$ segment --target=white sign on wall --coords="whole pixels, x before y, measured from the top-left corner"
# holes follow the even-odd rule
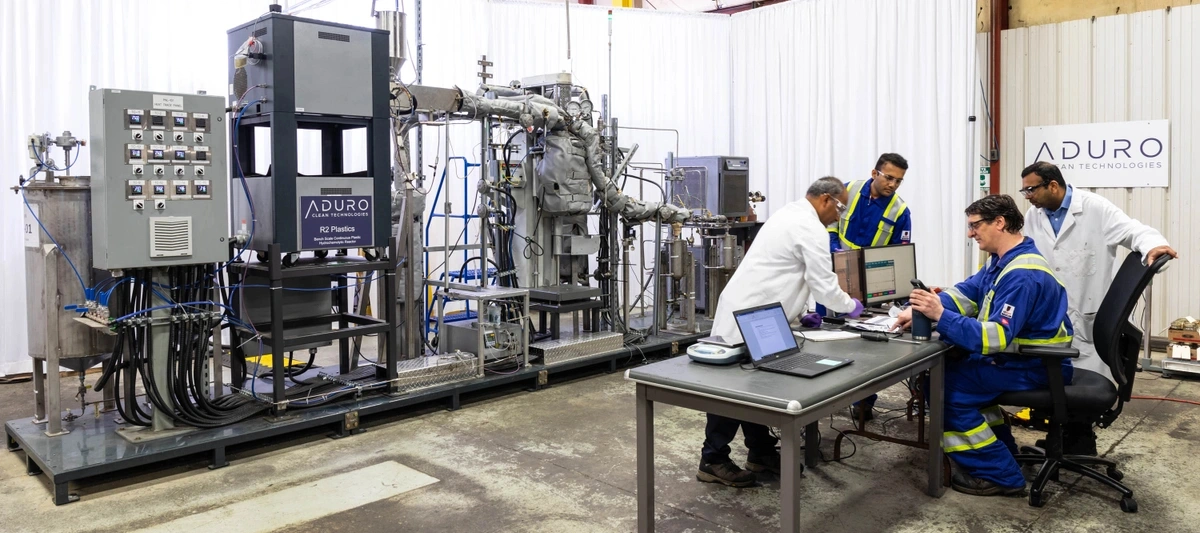
[[[1109,187],[1169,187],[1169,120],[1142,121],[1026,127],[1025,134],[1024,160],[1027,165],[1037,161],[1045,161],[1058,165],[1068,184],[1086,188]]]

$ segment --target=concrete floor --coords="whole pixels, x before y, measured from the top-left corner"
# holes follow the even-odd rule
[[[402,416],[372,421],[367,432],[338,441],[314,433],[236,453],[227,468],[209,472],[202,457],[118,478],[99,478],[73,487],[83,500],[55,508],[45,476],[27,477],[22,452],[0,454],[0,531],[130,531],[213,510],[219,516],[230,503],[294,489],[305,495],[287,501],[280,513],[296,512],[317,502],[337,507],[344,493],[303,493],[322,479],[392,460],[440,481],[414,490],[363,504],[349,502],[337,512],[281,528],[267,517],[245,523],[238,531],[308,531],[597,532],[636,530],[633,386],[617,374],[593,374],[536,392],[513,391],[468,403],[452,413],[436,405]],[[1192,503],[1200,491],[1193,460],[1200,455],[1200,411],[1194,405],[1136,399],[1112,428],[1099,431],[1101,452],[1119,461],[1141,505],[1138,515],[1120,512],[1114,493],[1066,473],[1044,508],[1030,508],[1024,499],[972,497],[949,491],[939,501],[923,495],[924,455],[916,449],[855,438],[859,450],[849,459],[807,470],[802,486],[804,530],[834,532],[1155,532],[1197,531],[1200,509]],[[740,491],[695,481],[704,414],[666,406],[656,409],[658,532],[733,532],[772,531],[778,528],[778,480]],[[1144,372],[1138,376],[1136,394],[1200,400],[1200,382],[1179,381]],[[7,420],[31,414],[31,384],[0,385],[0,416]],[[906,398],[902,389],[893,387],[881,396],[877,408],[900,407]],[[900,418],[886,423],[888,434],[911,435],[914,425]],[[830,456],[835,433],[828,420],[822,423],[824,454]],[[64,407],[74,392],[75,378],[64,378]],[[1018,429],[1018,443],[1030,444],[1038,434]],[[850,421],[838,415],[832,426],[847,429]],[[734,460],[744,460],[745,449],[735,445]],[[892,412],[870,423],[877,431]]]

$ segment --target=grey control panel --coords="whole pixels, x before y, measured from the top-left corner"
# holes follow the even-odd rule
[[[93,254],[96,269],[120,269],[222,262],[228,259],[228,206],[229,186],[224,98],[215,96],[96,88],[89,96],[91,139]]]

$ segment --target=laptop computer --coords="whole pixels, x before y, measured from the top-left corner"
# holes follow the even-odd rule
[[[804,377],[815,377],[837,368],[850,364],[852,360],[832,357],[802,352],[789,325],[784,311],[780,303],[770,304],[734,312],[733,315],[743,337],[754,368],[762,370]]]

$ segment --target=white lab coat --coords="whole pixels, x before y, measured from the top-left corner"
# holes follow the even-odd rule
[[[743,339],[732,315],[735,311],[776,302],[781,303],[789,322],[798,318],[806,309],[810,295],[830,309],[843,313],[851,312],[855,306],[850,296],[841,290],[832,267],[828,233],[816,211],[806,198],[788,204],[770,217],[760,230],[741,263],[720,295],[711,335],[724,337],[727,342],[741,343]]]
[[[1072,346],[1080,351],[1080,358],[1073,361],[1075,367],[1097,372],[1112,380],[1111,372],[1099,357],[1094,346],[1093,327],[1096,312],[1106,293],[1113,278],[1118,246],[1122,246],[1144,254],[1151,249],[1169,244],[1160,232],[1131,218],[1105,198],[1087,191],[1072,188],[1072,200],[1057,236],[1044,209],[1030,207],[1025,216],[1024,235],[1031,237],[1066,288],[1069,304],[1068,314],[1074,328],[1074,341]]]

